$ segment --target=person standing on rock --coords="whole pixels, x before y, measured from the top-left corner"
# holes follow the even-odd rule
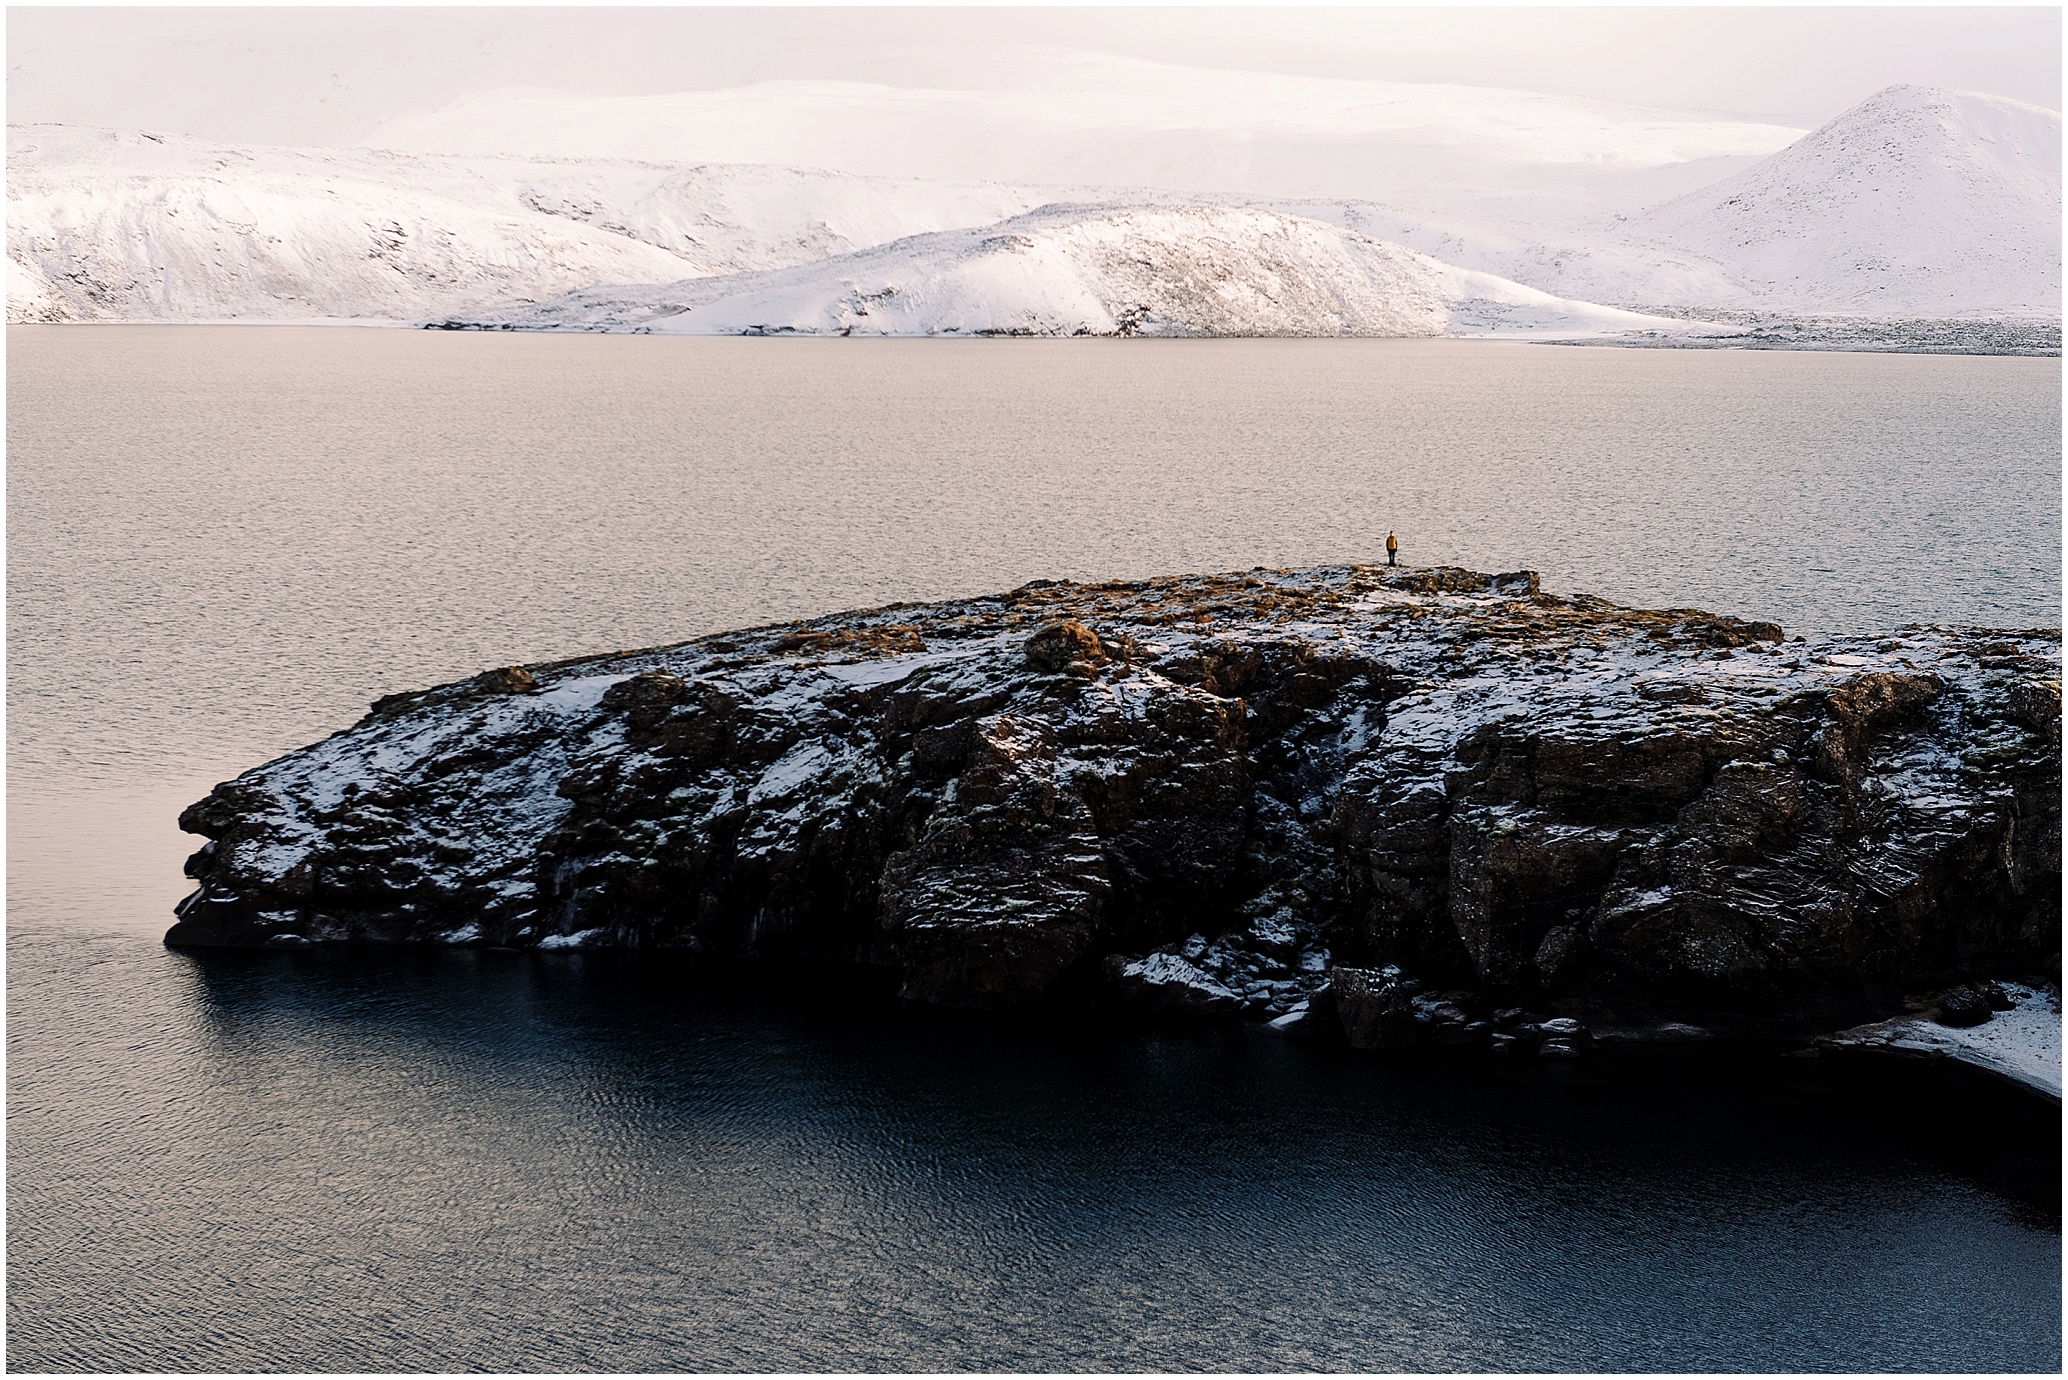
[[[1399,542],[1397,536],[1393,531],[1389,530],[1385,543],[1388,558],[1387,565],[1392,566],[1397,566],[1397,554],[1399,547]]]

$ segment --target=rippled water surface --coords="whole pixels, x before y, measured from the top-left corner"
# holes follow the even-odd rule
[[[1594,350],[1429,342],[819,342],[510,337],[288,329],[10,328],[8,366],[9,1358],[12,1368],[2058,1368],[2059,1218],[1927,1154],[1891,1115],[1723,1079],[1532,1084],[1336,1056],[1242,1031],[1192,1033],[956,1018],[771,975],[720,978],[593,955],[171,954],[160,947],[186,844],[171,818],[217,779],[349,723],[373,696],[505,665],[843,608],[1077,578],[1370,559],[1391,526],[1412,561],[1542,569],[1551,588],[1778,618],[1793,629],[1865,630],[1915,620],[2059,623],[2059,361]]]

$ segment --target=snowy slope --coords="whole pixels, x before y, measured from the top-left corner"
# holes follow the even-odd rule
[[[1052,206],[991,227],[920,236],[814,265],[718,280],[582,291],[543,306],[477,318],[474,325],[717,334],[1311,336],[1527,335],[1564,337],[1650,331],[1676,334],[1699,328],[1567,300],[1316,221],[1252,207]]]
[[[1041,190],[996,183],[928,182],[857,176],[787,167],[719,164],[678,167],[633,164],[561,163],[527,170],[521,198],[530,209],[579,221],[673,250],[715,275],[805,264],[920,233],[985,225],[1032,209],[1053,198]]]
[[[1566,298],[1624,306],[1750,307],[1756,296],[1705,256],[1630,237],[1601,206],[1573,202],[1569,197],[1513,193],[1452,197],[1432,208],[1362,200],[1274,199],[1258,203],[1289,214],[1323,221],[1413,249],[1451,264],[1493,274]]]
[[[511,187],[472,176],[462,167],[356,153],[226,149],[173,137],[35,127],[9,130],[8,210],[9,320],[413,319],[432,301],[457,307],[552,294],[595,281],[669,281],[700,270],[697,265],[654,245],[524,208]]]
[[[1884,90],[1749,171],[1630,219],[1631,236],[1708,260],[1764,307],[1895,315],[2061,315],[2061,116],[2055,111],[1983,94],[1899,85]]]
[[[515,319],[550,301],[543,319],[621,326],[612,302],[643,322],[667,305],[695,309],[668,329],[1118,330],[1149,310],[1153,329],[1187,333],[1389,333],[1453,314],[1455,301],[1502,302],[1520,284],[1549,296],[1528,306],[1571,324],[1572,303],[1763,315],[2060,319],[2059,114],[1990,96],[1899,86],[1768,158],[1712,150],[1755,143],[1742,125],[1678,126],[1523,93],[1324,82],[1233,73],[1217,109],[1194,71],[1114,61],[1080,73],[1087,100],[1030,106],[991,162],[1061,167],[1081,137],[1110,150],[1083,168],[1111,174],[1130,156],[1172,181],[1240,173],[1229,150],[1264,159],[1310,136],[1337,155],[1335,182],[1383,181],[1442,153],[1443,174],[1383,199],[1329,195],[899,180],[775,166],[653,163],[593,158],[222,147],[184,138],[46,126],[9,128],[9,320]],[[747,141],[731,151],[808,153],[815,138],[851,138],[863,154],[900,129],[919,163],[997,134],[1012,92],[863,92],[847,131],[827,114],[828,84],[787,84],[755,106],[739,91],[618,102],[497,96],[426,118],[447,138],[509,148],[566,116],[565,147]],[[1506,281],[1505,288],[1401,295],[1372,240]],[[977,229],[1057,204],[1077,210],[878,256],[842,257],[917,235]],[[1167,123],[1185,115],[1203,126],[1114,142],[1115,122]],[[817,265],[826,269],[688,290],[683,280]],[[700,103],[724,117],[711,126],[651,123]],[[867,304],[886,287],[932,294],[894,307]],[[971,249],[1000,236],[1034,237],[1032,247]],[[1212,233],[1195,232],[1206,205],[1229,213]],[[1141,92],[1114,90],[1114,73],[1141,75]],[[1197,160],[1163,158],[1195,135]]]
[[[807,262],[915,233],[992,222],[1040,203],[1035,193],[992,185],[912,184],[778,168],[690,168],[602,162],[558,163],[533,159],[426,157],[364,151],[231,148],[170,136],[29,125],[8,130],[9,320],[362,319],[408,321],[514,301],[536,301],[596,283],[655,283]]]
[[[369,147],[423,151],[789,164],[889,176],[1306,196],[1376,196],[1437,183],[1459,183],[1514,167],[1643,168],[1722,156],[1771,154],[1803,132],[1783,126],[1522,91],[1196,68],[1083,52],[1043,49],[1038,60],[986,90],[881,85],[860,81],[778,81],[710,91],[607,98],[525,88],[474,93],[436,112],[392,119],[361,141]]]

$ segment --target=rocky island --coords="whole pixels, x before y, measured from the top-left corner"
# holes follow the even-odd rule
[[[1089,585],[1040,581],[992,598],[892,607],[524,668],[383,699],[355,726],[220,785],[179,820],[205,839],[167,943],[180,946],[401,942],[555,950],[621,948],[893,970],[905,998],[957,1006],[1105,1002],[1321,1032],[1360,1048],[1470,1044],[1517,1056],[1578,1057],[1597,1041],[1814,1037],[1897,1018],[1973,1027],[1999,1009],[2048,1010],[2058,1051],[2061,777],[2059,632],[1938,627],[1806,642],[1769,623],[1544,593],[1534,573],[1344,566]]]

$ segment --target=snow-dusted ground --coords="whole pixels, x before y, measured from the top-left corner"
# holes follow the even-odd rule
[[[1948,1057],[1974,1066],[2059,1100],[2062,1093],[2062,1021],[2060,989],[2039,989],[2007,981],[2001,984],[2016,1005],[1981,1025],[1964,1028],[1944,1026],[1923,1017],[1906,1017],[1848,1030],[1826,1040],[1841,1048],[1886,1050],[1903,1055]]]
[[[990,227],[920,236],[813,265],[735,278],[692,280],[662,288],[587,289],[538,307],[491,316],[484,323],[510,327],[714,334],[1309,336],[1500,336],[1534,338],[1701,334],[1719,329],[1702,323],[1667,320],[1559,298],[1488,274],[1472,272],[1339,227],[1260,209],[1223,207],[1055,206]]]

